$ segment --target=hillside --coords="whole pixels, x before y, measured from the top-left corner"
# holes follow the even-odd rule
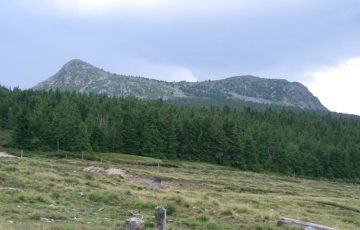
[[[177,159],[206,162],[224,165],[244,170],[263,172],[275,172],[290,175],[297,175],[313,177],[341,178],[356,181],[360,179],[360,160],[359,156],[360,142],[360,117],[330,113],[304,112],[294,112],[290,110],[264,110],[220,108],[213,107],[203,108],[170,105],[159,101],[149,101],[132,98],[109,97],[105,95],[92,95],[73,92],[18,90],[20,89],[9,90],[0,88],[1,99],[0,104],[0,127],[12,133],[12,140],[6,145],[22,149],[55,150],[60,149],[69,151],[122,152],[146,156],[153,156],[168,159]],[[4,141],[8,140],[8,135],[4,135]]]
[[[223,105],[227,104],[241,106],[241,103],[282,106],[316,110],[327,110],[320,102],[307,88],[300,83],[283,80],[273,79],[267,79],[251,76],[241,76],[233,77],[222,80],[196,82],[167,82],[138,77],[127,76],[114,74],[105,71],[80,60],[72,60],[66,64],[53,76],[43,82],[36,85],[33,89],[40,90],[48,90],[57,88],[61,90],[73,90],[86,93],[94,93],[98,94],[103,93],[114,96],[134,96],[141,99],[157,99],[161,98],[166,101],[187,104],[192,104],[202,101],[212,101],[217,104]]]
[[[289,177],[243,172],[224,167],[205,164],[184,162],[161,162],[159,168],[146,164],[157,159],[106,153],[96,155],[98,160],[63,159],[55,158],[52,153],[25,152],[25,158],[0,158],[0,229],[12,230],[63,229],[103,230],[116,229],[123,224],[126,219],[136,214],[144,218],[146,229],[153,229],[153,216],[155,206],[160,205],[168,209],[169,230],[212,229],[243,230],[279,230],[287,228],[275,227],[279,217],[284,216],[317,223],[338,229],[357,230],[360,225],[360,190],[358,185],[324,181],[315,181]],[[162,177],[164,187],[157,191],[146,189],[154,177]],[[108,175],[99,169],[109,169],[116,174]],[[165,167],[165,163],[178,167]],[[122,177],[115,172],[124,173]]]

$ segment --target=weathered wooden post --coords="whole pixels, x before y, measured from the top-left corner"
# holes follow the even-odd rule
[[[156,207],[155,212],[155,230],[165,230],[167,229],[166,224],[167,223],[166,216],[166,209],[161,207]]]

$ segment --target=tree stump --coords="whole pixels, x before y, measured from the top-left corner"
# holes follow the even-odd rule
[[[167,224],[166,217],[166,209],[161,207],[157,207],[155,210],[155,230],[165,230],[167,229],[166,222]]]

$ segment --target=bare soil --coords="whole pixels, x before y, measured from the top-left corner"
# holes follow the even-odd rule
[[[5,152],[0,152],[0,157],[16,157]]]
[[[83,171],[88,172],[99,173],[103,173],[110,176],[113,175],[120,175],[125,180],[129,182],[146,186],[150,185],[156,178],[156,177],[151,176],[139,175],[135,175],[131,174],[125,170],[117,168],[111,168],[107,169],[95,166],[91,166],[84,168]],[[202,188],[208,188],[209,186],[205,184],[194,181],[189,180],[171,179],[162,179],[161,186],[161,187],[166,188],[193,188],[197,189]]]

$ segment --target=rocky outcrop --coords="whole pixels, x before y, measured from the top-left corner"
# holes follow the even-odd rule
[[[300,83],[279,79],[268,79],[251,76],[241,76],[233,77],[221,80],[197,82],[168,82],[138,77],[113,74],[105,71],[80,60],[72,60],[67,63],[53,76],[47,80],[36,85],[33,89],[40,90],[61,89],[59,90],[73,90],[85,93],[95,93],[99,94],[104,93],[111,96],[134,96],[141,99],[161,99],[172,101],[182,99],[186,99],[190,105],[196,101],[206,100],[220,102],[216,105],[224,105],[230,102],[248,102],[257,104],[293,107],[304,109],[319,110],[327,110],[320,102],[305,86]]]

